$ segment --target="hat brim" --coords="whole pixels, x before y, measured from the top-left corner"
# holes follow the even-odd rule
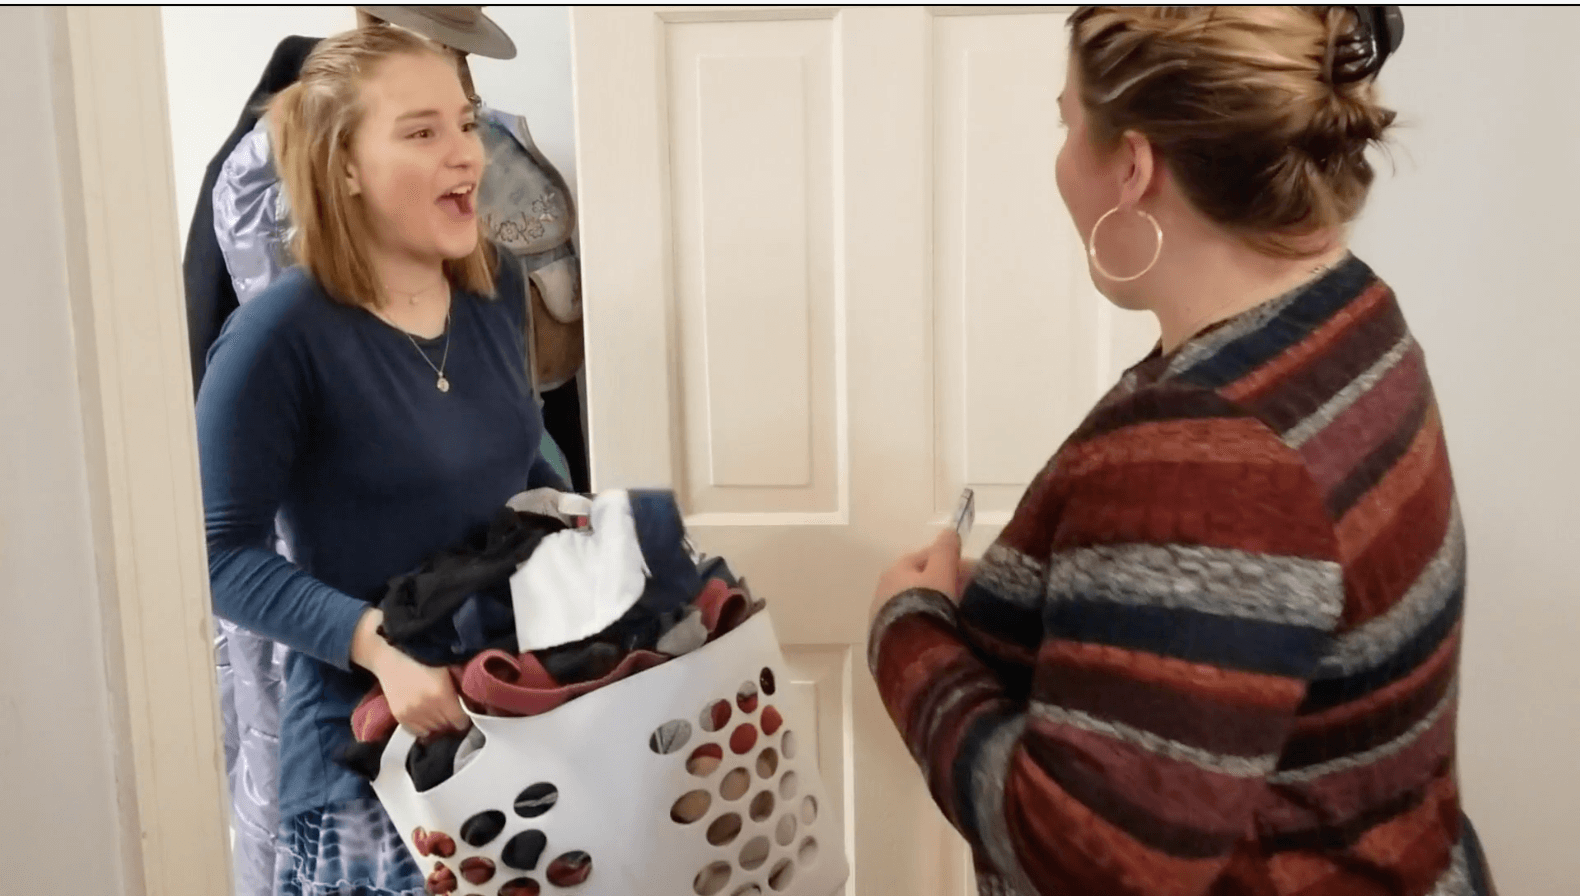
[[[518,54],[513,40],[492,20],[480,12],[475,30],[462,30],[433,18],[412,7],[404,6],[358,6],[357,8],[379,19],[421,34],[449,47],[469,54],[498,59],[513,59]]]

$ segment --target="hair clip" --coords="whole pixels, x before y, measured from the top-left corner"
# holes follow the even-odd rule
[[[1330,71],[1334,84],[1348,83],[1375,76],[1380,70],[1386,59],[1396,51],[1402,42],[1405,23],[1399,6],[1347,6],[1356,16],[1358,26],[1353,34],[1341,40],[1335,48]]]

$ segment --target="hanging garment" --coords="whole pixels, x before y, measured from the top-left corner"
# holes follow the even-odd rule
[[[270,97],[296,80],[308,55],[321,39],[291,35],[277,46],[258,83],[243,108],[235,127],[206,168],[189,230],[183,262],[192,382],[195,391],[201,381],[209,350],[228,316],[239,305],[227,264],[215,236],[212,195],[226,161],[258,122],[257,108]]]
[[[271,896],[274,887],[279,819],[278,784],[279,708],[283,683],[284,648],[247,630],[217,619],[215,624],[216,656],[232,808],[234,888],[237,896]],[[194,391],[200,386],[208,353],[224,322],[238,303],[223,253],[215,237],[212,192],[226,160],[255,127],[257,105],[295,80],[318,39],[292,35],[278,44],[229,135],[206,168],[189,229],[183,260],[191,374]]]
[[[287,205],[282,185],[274,170],[267,120],[262,119],[244,136],[224,163],[211,193],[215,236],[226,265],[238,304],[244,303],[258,294],[294,263],[288,248],[289,242]]]

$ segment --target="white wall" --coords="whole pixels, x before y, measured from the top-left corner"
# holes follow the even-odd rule
[[[0,329],[0,588],[8,644],[0,653],[0,852],[6,858],[5,893],[33,893],[61,889],[64,871],[93,893],[118,894],[141,886],[135,830],[124,821],[134,817],[129,780],[118,783],[116,741],[129,736],[111,697],[110,671],[119,661],[106,636],[112,613],[102,605],[96,566],[77,352],[92,350],[75,340],[68,288],[64,183],[53,119],[71,114],[52,93],[50,48],[57,14],[40,7],[0,7],[0,117],[30,124],[0,144],[0,206],[13,212],[0,216],[0,269],[7,271],[6,325]]]
[[[355,26],[354,6],[167,6],[162,8],[177,205],[183,246],[205,169],[233,128],[278,41],[292,34],[321,38]],[[468,59],[478,94],[493,107],[526,117],[537,144],[575,190],[568,6],[495,6],[485,11],[515,42],[519,55],[508,61],[473,56]]]
[[[1461,775],[1468,810],[1487,845],[1501,892],[1523,896],[1573,896],[1580,888],[1580,665],[1580,469],[1580,390],[1575,383],[1580,370],[1580,165],[1580,56],[1572,51],[1580,14],[1575,8],[1426,8],[1406,7],[1406,40],[1380,78],[1388,100],[1401,114],[1396,175],[1384,167],[1357,237],[1357,251],[1396,287],[1413,328],[1425,348],[1443,414],[1469,540],[1469,581],[1460,727]]]

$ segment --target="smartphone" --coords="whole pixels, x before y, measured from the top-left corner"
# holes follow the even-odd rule
[[[957,507],[951,519],[951,523],[963,544],[967,538],[974,523],[974,491],[968,487],[963,490]]]

